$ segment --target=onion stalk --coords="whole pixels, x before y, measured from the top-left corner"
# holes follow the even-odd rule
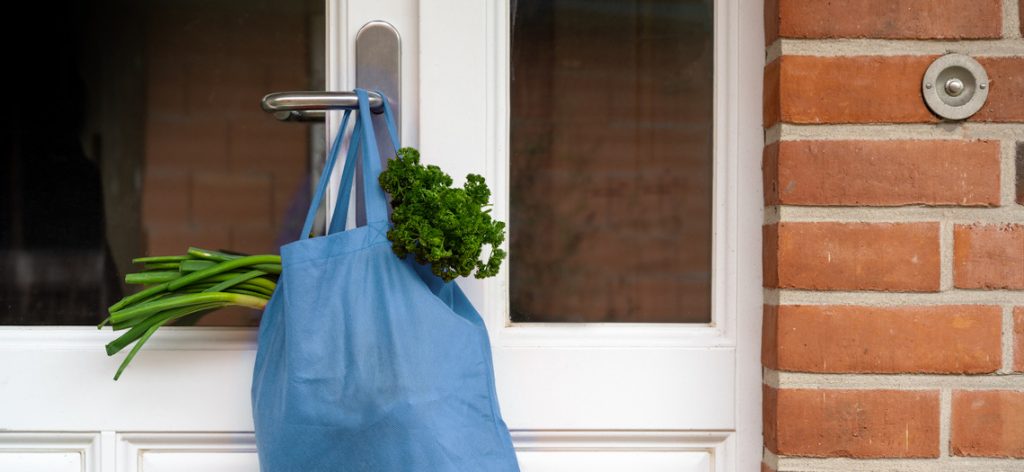
[[[112,356],[133,343],[134,345],[115,373],[114,380],[119,379],[125,369],[144,344],[160,327],[188,316],[200,316],[223,307],[234,306],[263,309],[276,288],[278,277],[282,270],[280,255],[243,255],[190,247],[185,255],[152,256],[133,259],[134,263],[142,265],[142,271],[125,275],[125,283],[132,285],[142,285],[143,289],[118,301],[108,309],[109,315],[97,328],[110,324],[114,331],[127,330],[117,338],[106,345],[106,353]]]

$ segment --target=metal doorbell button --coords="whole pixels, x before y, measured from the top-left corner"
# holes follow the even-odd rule
[[[980,110],[988,97],[988,76],[982,65],[972,58],[961,54],[947,54],[936,59],[926,71],[922,83],[922,93],[927,105],[936,115],[948,120],[964,120]]]

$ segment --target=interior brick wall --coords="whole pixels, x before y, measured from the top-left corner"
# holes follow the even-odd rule
[[[269,92],[311,89],[311,14],[318,10],[313,0],[284,2],[261,0],[248,2],[184,0],[147,2],[144,15],[145,111],[143,127],[145,139],[142,179],[142,224],[145,253],[149,255],[181,254],[192,246],[254,254],[279,252],[279,246],[296,238],[309,200],[309,126],[278,122],[260,108],[259,100]],[[202,318],[199,325],[258,325],[259,311],[240,308],[224,308]]]
[[[512,55],[510,165],[510,305],[513,321],[550,322],[708,322],[711,308],[712,160],[712,38],[699,1],[665,3],[657,0],[618,0],[583,9],[580,2],[564,1],[526,2],[518,7]]]
[[[763,240],[765,298],[762,361],[764,368],[764,464],[765,471],[975,471],[1024,470],[1024,206],[1024,165],[1019,143],[1024,139],[1024,49],[1020,11],[1024,0],[765,0],[766,52],[764,104],[765,145],[763,160],[766,217]],[[984,66],[991,80],[987,105],[965,122],[944,122],[927,109],[920,92],[922,76],[933,59],[948,52],[968,53]]]
[[[146,93],[144,174],[142,188],[144,237],[147,255],[180,254],[191,245],[253,253],[277,252],[279,243],[293,239],[297,234],[279,234],[292,226],[284,224],[291,204],[307,193],[309,132],[307,126],[279,123],[259,108],[259,99],[273,91],[309,89],[310,76],[307,2],[251,2],[243,9],[231,2],[189,2],[155,2],[146,14]]]

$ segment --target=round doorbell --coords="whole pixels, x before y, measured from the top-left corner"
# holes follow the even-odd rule
[[[989,81],[986,71],[976,60],[966,55],[958,54],[947,54],[936,59],[927,69],[922,82],[922,92],[927,106],[937,115],[948,120],[963,120],[975,114],[985,103],[989,90]]]

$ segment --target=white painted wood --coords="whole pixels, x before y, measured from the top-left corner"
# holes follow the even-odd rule
[[[761,226],[764,219],[762,193],[761,155],[764,144],[764,133],[761,126],[764,53],[763,1],[741,0],[729,3],[730,41],[725,45],[734,73],[730,75],[728,89],[732,98],[732,122],[726,124],[732,132],[736,159],[729,171],[735,174],[735,188],[734,203],[736,215],[734,229],[737,235],[735,250],[737,264],[735,281],[737,289],[734,294],[736,323],[736,442],[734,447],[737,471],[759,471],[762,454],[762,389],[760,351],[763,298],[761,288],[762,258]]]
[[[144,453],[139,459],[141,472],[175,472],[182,471],[205,472],[250,472],[258,470],[258,460],[255,452],[246,453],[208,452],[157,452]]]
[[[641,470],[647,472],[709,472],[713,470],[710,454],[702,451],[675,451],[661,452],[639,451],[571,451],[544,452],[528,451],[518,454],[522,471],[553,472],[616,472],[628,470]]]
[[[63,451],[33,451],[12,453],[0,452],[0,470],[16,472],[78,472],[83,470],[82,458],[79,453]]]
[[[593,431],[541,431],[535,432],[514,432],[513,437],[523,472],[546,472],[579,471],[595,472],[631,470],[657,472],[699,471],[703,472],[731,470],[730,459],[735,433],[634,432],[622,431],[597,432]]]
[[[254,437],[251,433],[213,433],[128,433],[118,435],[117,440],[118,472],[176,472],[180,471],[201,472],[248,472],[259,470]]]
[[[760,458],[760,238],[761,68],[763,64],[761,1],[716,0],[714,284],[712,323],[705,325],[513,324],[508,321],[507,272],[489,281],[466,280],[461,283],[484,316],[492,337],[501,403],[526,471],[605,470],[756,471]],[[0,470],[79,470],[111,472],[142,470],[254,470],[249,389],[254,349],[254,329],[165,328],[152,339],[118,383],[110,380],[121,357],[107,358],[102,348],[114,335],[89,328],[34,328],[0,327],[0,432]],[[397,26],[403,37],[403,142],[421,147],[425,160],[439,164],[455,176],[482,172],[494,190],[496,217],[508,220],[508,3],[496,0],[382,0],[371,2],[328,0],[327,84],[332,91],[351,88],[352,37],[364,22],[381,18]],[[83,459],[76,469],[70,461],[76,454]]]
[[[0,429],[19,431],[114,431],[137,430],[168,431],[246,431],[252,429],[249,392],[255,348],[253,329],[240,330],[189,328],[164,328],[136,357],[119,381],[113,382],[112,377],[125,353],[112,357],[106,356],[103,345],[115,337],[109,332],[87,327],[53,328],[48,329],[0,328]]]
[[[9,472],[62,472],[66,471],[85,472],[100,472],[100,435],[96,433],[59,433],[55,432],[37,433],[22,433],[0,432],[0,471]]]
[[[511,428],[522,430],[564,429],[605,430],[730,430],[735,423],[735,405],[715,398],[732,396],[734,377],[720,374],[734,370],[735,350],[726,348],[710,349],[676,349],[638,348],[634,349],[554,348],[502,348],[496,360],[497,375],[502,387],[499,393],[503,414]]]

